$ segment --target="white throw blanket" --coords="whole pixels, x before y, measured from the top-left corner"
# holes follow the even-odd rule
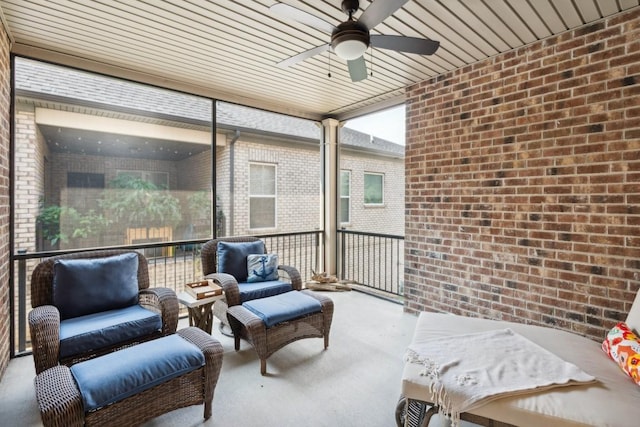
[[[563,360],[552,353],[509,329],[484,332],[432,339],[408,346],[406,361],[425,365],[420,374],[428,378],[433,404],[438,405],[440,413],[450,418],[454,427],[459,424],[460,413],[468,411],[501,397],[581,383],[593,382],[596,378],[587,374],[574,365]]]

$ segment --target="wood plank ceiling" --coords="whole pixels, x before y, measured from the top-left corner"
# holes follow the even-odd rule
[[[421,56],[376,49],[366,53],[367,66],[374,75],[361,82],[351,82],[344,61],[327,51],[283,70],[276,63],[291,56],[329,42],[331,36],[316,29],[274,15],[268,8],[277,1],[269,0],[0,0],[4,22],[13,40],[12,52],[19,54],[131,78],[225,100],[315,119],[329,116],[343,119],[401,101],[406,86],[498,54],[638,6],[640,0],[410,0],[403,7],[372,30],[371,34],[403,35],[438,40],[442,44],[434,56]],[[347,19],[338,0],[281,0],[285,3],[313,14],[335,25]],[[362,0],[359,9],[365,10],[371,2]]]

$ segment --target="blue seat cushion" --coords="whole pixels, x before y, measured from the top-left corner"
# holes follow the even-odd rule
[[[268,329],[269,328],[280,323],[313,313],[320,312],[322,307],[320,302],[314,298],[297,291],[293,291],[270,297],[248,301],[241,305],[262,319]]]
[[[288,292],[293,290],[293,289],[290,283],[277,280],[268,281],[251,283],[243,282],[245,283],[238,283],[238,285],[240,296],[240,301],[243,302],[256,299],[269,297]]]
[[[237,282],[245,282],[248,276],[247,263],[247,257],[251,254],[265,254],[265,249],[264,242],[260,240],[252,242],[218,242],[216,249],[218,259],[217,272],[233,275]]]
[[[189,372],[199,368],[205,364],[204,356],[199,348],[175,334],[130,347],[96,358],[73,365],[71,371],[80,391],[86,412],[114,403]]]
[[[112,346],[120,342],[128,341],[161,330],[162,326],[162,319],[160,315],[137,304],[130,307],[62,320],[60,324],[60,356],[64,358],[96,349]]]
[[[130,252],[108,257],[84,259],[61,259],[54,262],[54,269],[52,302],[59,310],[61,319],[65,319],[131,306],[138,303],[138,253]]]

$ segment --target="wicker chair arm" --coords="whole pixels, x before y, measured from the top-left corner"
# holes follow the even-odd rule
[[[166,288],[159,287],[155,288],[150,288],[139,290],[139,304],[144,307],[153,311],[160,313],[162,317],[162,334],[165,335],[171,334],[176,332],[177,328],[179,312],[179,305],[176,293],[172,289]]]
[[[267,352],[267,343],[266,328],[262,319],[242,306],[236,306],[234,307],[230,307],[227,311],[227,316],[234,336],[237,340],[244,335],[253,337],[254,342],[252,343],[259,356]],[[236,350],[238,350],[238,341],[236,341]]]
[[[36,395],[38,402],[43,423],[46,426],[52,426],[79,427],[84,426],[85,417],[82,398],[69,368],[65,366],[55,366],[35,378],[34,383],[36,390]]]
[[[205,402],[209,402],[212,400],[214,391],[221,371],[224,349],[220,342],[200,329],[195,327],[189,327],[180,330],[176,333],[184,339],[198,347],[202,352],[205,358]],[[212,413],[207,413],[204,418],[210,417]]]
[[[28,320],[31,338],[34,362],[37,374],[51,367],[58,365],[59,347],[60,315],[58,309],[51,305],[43,305],[34,308],[28,315]]]
[[[298,270],[294,267],[286,265],[279,265],[277,269],[284,271],[288,276],[291,282],[292,288],[295,290],[302,290],[302,281],[301,276]]]
[[[203,353],[208,366],[210,364],[216,374],[215,378],[210,378],[214,381],[213,385],[215,389],[215,382],[222,366],[222,362],[224,350],[221,343],[210,335],[196,327],[188,327],[178,331],[177,334],[181,336],[184,339],[197,346]]]
[[[234,276],[224,273],[212,273],[205,276],[205,279],[210,279],[221,286],[223,289],[226,301],[228,306],[232,306],[241,304],[238,283]]]

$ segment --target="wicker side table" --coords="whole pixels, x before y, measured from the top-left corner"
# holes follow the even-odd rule
[[[224,294],[198,300],[186,292],[180,292],[178,295],[178,301],[187,307],[189,316],[189,326],[195,326],[210,334],[212,333],[213,315],[212,308],[214,303],[218,300],[224,298]]]

